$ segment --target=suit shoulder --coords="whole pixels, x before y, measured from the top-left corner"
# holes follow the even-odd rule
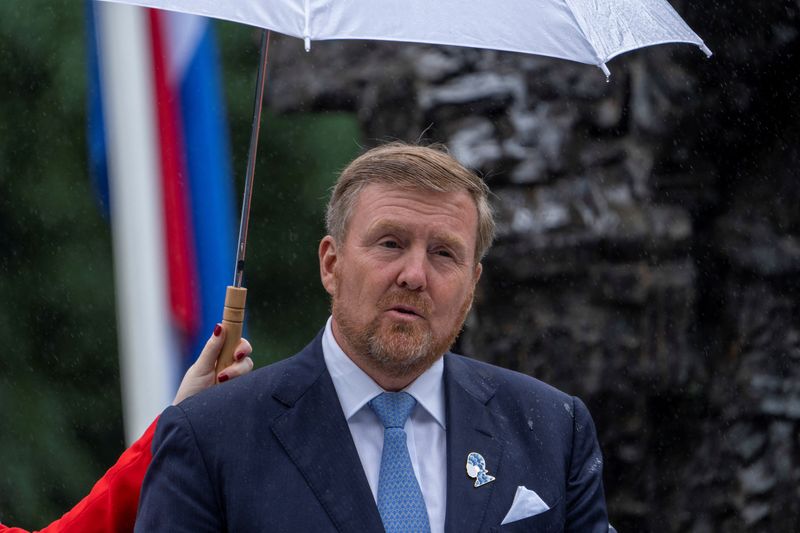
[[[500,394],[516,396],[533,396],[554,401],[572,403],[573,396],[529,375],[461,355],[449,353],[447,363],[461,371],[466,371],[483,380]]]
[[[507,427],[520,427],[532,430],[538,428],[553,435],[558,435],[570,441],[574,431],[588,425],[594,427],[589,411],[580,399],[531,376],[459,355],[449,354],[445,360],[451,379],[455,379],[468,393],[491,408],[497,416],[507,421]],[[569,446],[562,448],[568,450]]]
[[[280,406],[280,402],[274,398],[276,391],[312,381],[325,369],[324,364],[315,364],[314,356],[303,351],[288,358],[260,368],[243,376],[205,390],[181,402],[178,406],[190,420],[201,418],[205,419],[214,418],[235,411],[239,412],[257,409],[264,415]]]

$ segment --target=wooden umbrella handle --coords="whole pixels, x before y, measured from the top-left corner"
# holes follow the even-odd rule
[[[216,371],[217,375],[222,370],[234,363],[234,351],[238,345],[242,336],[247,289],[242,287],[227,286],[222,322],[226,331],[225,339],[220,356],[217,362]]]

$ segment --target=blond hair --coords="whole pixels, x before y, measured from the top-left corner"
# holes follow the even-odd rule
[[[394,142],[369,150],[351,162],[342,172],[332,190],[326,213],[327,232],[339,242],[344,242],[353,208],[360,193],[366,185],[376,183],[394,185],[400,187],[437,192],[451,192],[464,190],[470,194],[476,206],[478,215],[475,256],[476,264],[488,250],[494,237],[495,227],[492,210],[488,199],[490,192],[483,180],[458,162],[439,145],[423,146]]]

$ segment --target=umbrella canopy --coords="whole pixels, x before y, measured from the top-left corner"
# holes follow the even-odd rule
[[[665,0],[506,0],[465,2],[461,0],[382,0],[216,0],[105,0],[195,14],[248,24],[303,39],[308,50],[313,40],[360,39],[413,42],[472,47],[536,54],[596,65],[609,75],[606,62],[619,54],[646,46],[673,42],[696,44],[710,57],[711,51]]]
[[[239,22],[264,29],[246,176],[233,285],[228,287],[222,321],[229,328],[217,369],[224,368],[233,362],[233,351],[241,334],[245,311],[246,290],[242,285],[248,223],[270,30],[303,39],[308,51],[312,40],[357,39],[412,42],[481,48],[541,55],[598,65],[608,77],[607,61],[619,54],[645,46],[673,42],[694,43],[710,56],[711,52],[665,0],[496,0],[490,1],[434,0],[223,0],[102,0],[111,2],[154,8]]]

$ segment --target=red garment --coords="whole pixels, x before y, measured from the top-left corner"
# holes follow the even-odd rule
[[[143,478],[152,458],[151,444],[158,419],[156,419],[136,442],[122,454],[118,460],[94,486],[89,494],[81,500],[78,504],[59,519],[39,531],[39,533],[128,533],[133,532],[135,520]],[[29,533],[23,529],[4,526],[0,523],[0,533]]]

